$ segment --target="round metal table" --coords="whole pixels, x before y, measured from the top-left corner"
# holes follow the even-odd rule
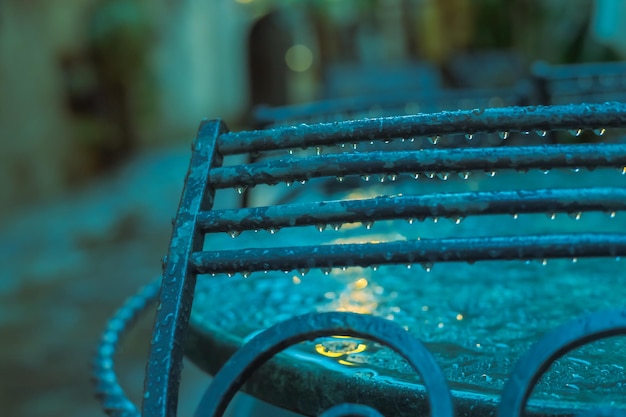
[[[240,276],[199,278],[185,353],[202,369],[213,375],[239,347],[259,331],[293,316],[316,311],[348,311],[379,316],[397,322],[425,343],[446,375],[459,416],[493,416],[503,386],[518,358],[545,333],[557,326],[585,313],[623,307],[626,284],[625,259],[591,259],[576,259],[478,262],[472,265],[458,263],[381,267],[376,270],[356,268],[328,271],[300,271],[259,273],[245,279]],[[406,362],[390,349],[366,340],[336,335],[290,347],[265,364],[246,384],[244,390],[255,397],[281,407],[313,416],[335,404],[349,402],[369,404],[385,415],[405,416],[428,412],[427,395],[419,378]],[[596,405],[626,408],[626,398],[622,384],[626,383],[626,339],[612,338],[598,341],[576,350],[557,360],[537,384],[526,411],[534,415],[568,415]],[[494,216],[487,221],[481,217],[469,218],[459,225],[449,222],[438,227],[459,235],[475,233],[487,227],[490,233],[505,233],[517,228],[529,233],[545,231],[552,227],[571,231],[583,222],[596,231],[625,230],[626,216],[619,214],[613,219],[605,213],[585,213],[580,221],[561,214],[554,219],[544,215]],[[377,224],[381,232],[398,238],[429,234],[434,227],[430,220],[411,225]],[[343,234],[329,235],[324,239],[356,239],[363,229],[349,228]],[[237,244],[253,244],[258,237],[252,234]]]

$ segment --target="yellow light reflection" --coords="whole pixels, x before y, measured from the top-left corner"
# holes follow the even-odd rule
[[[365,289],[363,288],[367,287],[368,283],[367,279],[362,277],[363,278],[359,278],[356,282],[355,280],[354,287],[357,290]]]
[[[459,313],[460,314],[457,314],[456,318],[459,322],[460,321],[464,319],[464,316],[463,315]]]

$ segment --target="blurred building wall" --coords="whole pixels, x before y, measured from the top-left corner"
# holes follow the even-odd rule
[[[225,119],[234,126],[247,107],[246,38],[251,17],[243,5],[231,0],[183,0],[177,1],[117,0],[32,0],[5,0],[0,3],[0,216],[25,204],[61,195],[73,185],[82,183],[129,154],[154,146],[190,142],[202,117]],[[145,62],[145,68],[129,75],[122,65],[109,65],[113,60],[126,60],[132,62]],[[125,130],[116,125],[125,121],[131,125],[129,143],[117,143]],[[129,48],[129,41],[136,48],[145,48],[145,61],[139,61],[135,50]],[[112,94],[112,87],[119,84],[121,94]],[[136,31],[132,24],[146,25]],[[129,108],[120,115],[122,104]],[[111,77],[112,68],[119,71]]]

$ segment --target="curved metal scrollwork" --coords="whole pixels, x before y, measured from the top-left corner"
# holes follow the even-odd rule
[[[330,312],[328,313],[312,313],[294,317],[269,328],[252,339],[233,355],[217,374],[202,399],[196,417],[206,416],[213,417],[222,415],[233,397],[255,370],[280,351],[296,343],[324,336],[330,336],[339,334],[365,338],[387,345],[402,355],[420,375],[428,393],[431,415],[438,417],[450,417],[454,415],[451,395],[445,377],[432,355],[423,344],[396,323],[378,317],[342,312]],[[339,409],[340,415],[361,415],[367,417],[376,415],[371,413],[373,409],[356,408],[345,405],[346,409]]]
[[[555,360],[572,350],[593,341],[608,337],[626,334],[626,310],[617,310],[586,315],[556,328],[545,336],[520,358],[503,391],[498,416],[503,417],[518,417],[523,415],[523,410],[532,391],[541,376]],[[606,409],[599,414],[594,410],[583,414],[590,417],[600,415],[605,416]],[[623,413],[617,410],[611,410],[608,415],[617,417]]]

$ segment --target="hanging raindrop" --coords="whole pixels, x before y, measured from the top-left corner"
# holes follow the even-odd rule
[[[602,136],[606,133],[606,129],[604,128],[598,128],[593,130],[593,133],[598,136]]]
[[[502,132],[498,132],[499,137],[503,140],[505,140],[509,138],[510,134],[508,131],[500,131]]]
[[[321,146],[316,146],[316,155],[321,155],[323,151],[323,147]]]
[[[309,271],[309,269],[307,268],[299,268],[298,271],[299,274],[304,277]]]
[[[336,180],[341,183],[342,181],[343,183],[345,178],[342,176],[336,176]]]
[[[427,272],[431,272],[431,271],[433,267],[433,263],[429,262],[425,262],[420,264],[423,269]]]
[[[377,271],[379,269],[379,265],[371,265],[370,267],[373,271]]]
[[[323,267],[319,270],[325,275],[329,275],[332,271],[332,267]]]
[[[363,227],[365,227],[365,229],[370,230],[373,226],[374,222],[372,221],[365,221],[367,222],[362,222]]]
[[[434,145],[436,145],[438,142],[440,138],[440,136],[436,135],[434,136],[432,136],[428,137],[429,142]]]
[[[413,174],[413,178],[416,180],[419,179],[420,173],[417,172]]]
[[[458,173],[459,177],[460,177],[465,180],[469,179],[469,178],[471,174],[469,171],[463,171]]]
[[[243,194],[246,191],[247,187],[243,185],[240,185],[235,188],[237,193],[239,194]]]
[[[579,211],[577,212],[568,213],[568,216],[574,220],[579,220],[581,217],[582,216],[582,212]]]
[[[541,137],[546,137],[548,133],[548,131],[546,130],[536,130],[536,134]]]
[[[472,133],[467,133],[466,132],[465,137],[468,141],[471,141],[473,138],[474,134]]]
[[[361,179],[366,182],[369,182],[371,178],[370,175],[366,174],[362,175],[361,174]]]
[[[251,272],[249,271],[242,271],[241,274],[243,278],[248,278],[251,274]]]
[[[448,180],[449,176],[449,173],[447,172],[440,172],[442,173],[437,173],[437,177],[444,181]]]
[[[337,231],[341,229],[342,225],[342,223],[333,223],[335,224],[331,224],[331,226],[333,229],[333,230]]]
[[[572,136],[577,137],[581,135],[583,131],[583,129],[579,128],[577,129],[571,129],[567,131],[572,135]]]
[[[239,236],[241,232],[241,231],[236,230],[232,230],[227,232],[228,234],[231,238],[235,238]]]
[[[316,224],[315,226],[317,230],[321,233],[322,232],[326,229],[327,225],[325,224],[319,223],[321,224]]]

